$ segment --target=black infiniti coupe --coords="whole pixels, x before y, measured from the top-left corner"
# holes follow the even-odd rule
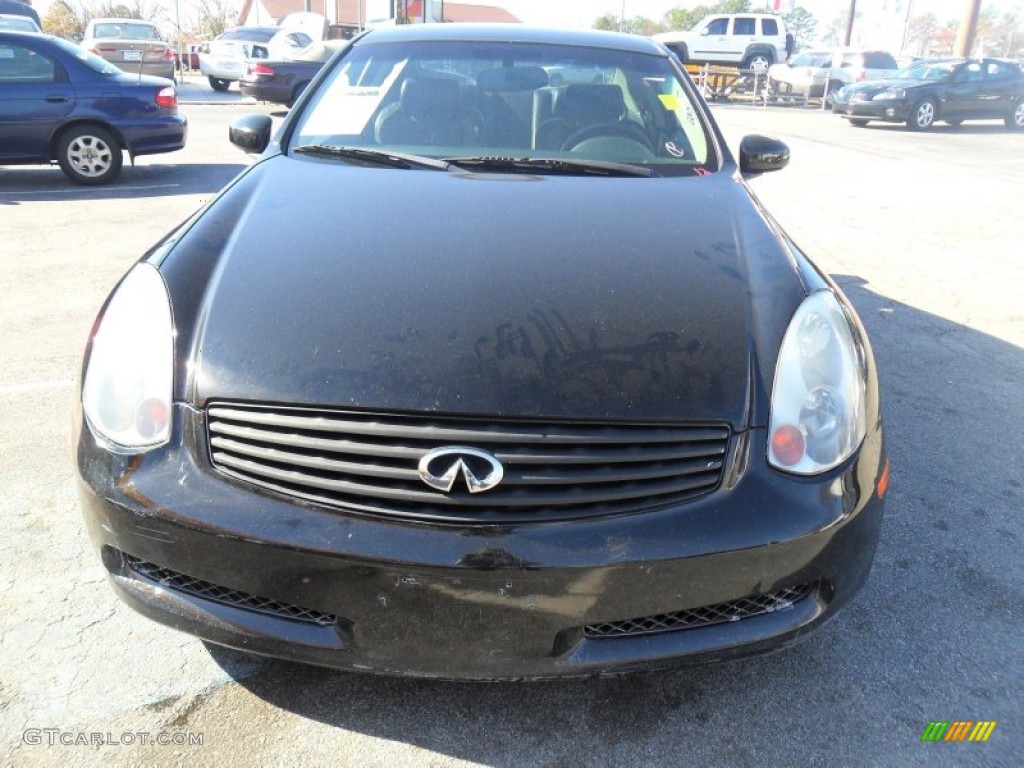
[[[735,160],[688,77],[665,48],[643,37],[510,26],[421,25],[371,31],[326,65],[275,136],[266,116],[246,116],[231,126],[232,142],[262,155],[212,201],[142,257],[113,291],[96,321],[85,354],[73,440],[87,525],[116,593],[141,613],[217,644],[331,667],[429,677],[483,679],[570,676],[727,658],[784,648],[824,624],[861,588],[872,566],[888,479],[875,366],[865,332],[846,298],[772,220],[752,195],[745,178],[784,167],[789,150],[777,140],[748,135]],[[548,72],[566,66],[599,73],[591,82],[553,84]]]

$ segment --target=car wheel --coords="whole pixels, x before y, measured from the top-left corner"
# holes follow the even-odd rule
[[[857,118],[852,118],[848,120],[848,121],[851,126],[856,127],[863,127],[868,124],[869,120],[865,119]]]
[[[907,120],[907,127],[911,130],[926,130],[932,127],[936,118],[936,103],[932,98],[927,98],[919,101],[914,105]]]
[[[292,107],[302,94],[308,85],[307,81],[296,86],[293,92],[290,101],[285,106]]]
[[[757,74],[765,74],[772,63],[771,57],[763,53],[757,53],[749,56],[744,60],[741,69],[750,70]]]
[[[62,134],[57,144],[57,160],[62,170],[71,180],[84,185],[99,185],[107,183],[119,174],[122,166],[122,153],[120,145],[111,132],[99,126],[85,125],[71,128]]]
[[[229,89],[231,81],[219,78],[210,75],[208,78],[211,88],[215,91],[220,92],[225,92]]]
[[[1024,98],[1018,102],[1013,112],[1006,116],[1005,120],[1006,126],[1012,129],[1024,130]]]

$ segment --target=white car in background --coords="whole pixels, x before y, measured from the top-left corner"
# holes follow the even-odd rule
[[[708,15],[690,30],[681,30],[657,34],[652,38],[664,45],[677,55],[682,63],[701,63],[733,65],[762,74],[771,64],[787,60],[787,31],[783,19],[778,15],[759,13],[726,14]]]
[[[238,27],[227,30],[208,44],[208,50],[199,56],[200,72],[208,77],[210,85],[215,91],[227,91],[231,83],[240,79],[246,73],[248,60],[289,58],[314,41],[310,35],[302,31],[276,27]]]
[[[771,93],[777,98],[820,98],[824,95],[827,104],[831,104],[834,95],[842,87],[861,81],[884,78],[899,68],[893,56],[886,51],[840,48],[836,49],[810,49],[802,51],[790,59],[788,63],[772,65],[768,71]]]

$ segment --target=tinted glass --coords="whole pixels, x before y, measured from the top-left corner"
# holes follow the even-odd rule
[[[122,70],[98,56],[87,51],[79,46],[62,39],[56,38],[51,41],[66,53],[72,56],[91,69],[99,73],[109,75],[120,74]]]
[[[244,41],[267,42],[276,34],[282,30],[275,28],[239,27],[225,32],[216,38],[217,40],[228,41]]]
[[[710,35],[723,35],[727,33],[728,27],[728,19],[722,18],[715,19],[708,24],[706,28],[706,33]]]
[[[142,23],[127,23],[98,23],[94,25],[92,32],[92,38],[158,40],[162,39],[156,28],[151,25]]]
[[[831,56],[830,52],[818,51],[806,51],[794,56],[791,60],[791,65],[795,67],[828,67]]]
[[[648,165],[665,175],[691,173],[696,166],[713,170],[717,160],[701,111],[668,57],[570,46],[505,43],[419,42],[403,44],[365,42],[348,50],[306,108],[290,141],[291,147],[312,144],[382,148],[436,157],[480,156],[497,157],[535,157],[609,161]]]
[[[27,32],[38,32],[40,31],[32,19],[27,17],[7,16],[0,19],[0,29],[6,29]]]
[[[769,36],[777,36],[779,32],[777,21],[773,19],[762,19],[762,30],[764,35]]]
[[[864,67],[871,69],[893,69],[897,68],[897,64],[894,58],[890,54],[883,52],[868,52],[864,54]]]
[[[956,61],[933,61],[924,60],[915,63],[899,71],[895,77],[909,79],[936,80],[942,80],[950,76],[960,62]]]
[[[56,69],[55,64],[51,59],[33,50],[20,45],[9,43],[0,45],[0,83],[41,83],[54,81]]]
[[[995,61],[990,61],[985,64],[986,76],[991,79],[1003,79],[1012,78],[1015,73],[1014,68],[1006,63]]]
[[[733,34],[738,35],[754,35],[756,27],[754,18],[741,17],[734,20]]]

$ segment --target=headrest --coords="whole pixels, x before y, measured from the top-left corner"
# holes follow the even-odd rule
[[[558,103],[557,112],[561,116],[587,122],[610,121],[618,120],[625,113],[625,103],[621,89],[617,85],[591,84],[574,84],[568,86]]]
[[[460,101],[459,83],[452,79],[430,78],[409,78],[402,83],[400,99],[402,108],[412,114],[424,115],[450,111],[458,108]]]

